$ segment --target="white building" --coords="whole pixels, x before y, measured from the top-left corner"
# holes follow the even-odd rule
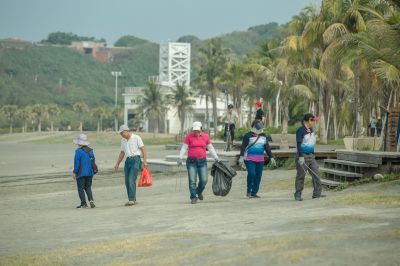
[[[168,43],[160,45],[160,54],[159,75],[156,79],[161,88],[161,93],[167,95],[172,93],[171,89],[178,83],[185,83],[189,90],[193,90],[190,86],[190,43]],[[136,127],[129,122],[136,117],[140,111],[138,108],[145,87],[126,87],[124,95],[124,123],[132,127]],[[191,125],[194,121],[201,121],[206,128],[206,102],[204,96],[195,95],[192,99],[194,103],[193,106],[193,112],[186,115],[184,129],[190,129]],[[162,123],[159,128],[160,132],[177,134],[180,130],[180,122],[177,113],[177,109],[170,105],[165,117],[161,118]],[[218,116],[222,116],[226,111],[227,105],[225,97],[222,95],[217,100],[217,110]],[[148,121],[143,121],[142,126],[145,131],[152,131],[152,123]],[[209,101],[209,120],[211,123],[211,127],[213,127],[213,119],[211,98]]]

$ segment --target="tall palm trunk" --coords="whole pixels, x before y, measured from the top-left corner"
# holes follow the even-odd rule
[[[281,90],[280,87],[278,93],[276,97],[275,110],[275,127],[279,127],[279,103]]]
[[[288,129],[289,111],[289,103],[286,101],[282,103],[282,125],[281,144],[281,148],[284,149],[289,149],[288,138]]]
[[[205,118],[208,131],[210,128],[209,113],[209,98],[207,93],[206,96],[206,118]]]
[[[100,132],[100,119],[98,119],[97,124],[97,132]]]
[[[272,110],[272,106],[269,100],[267,103],[268,120],[268,127],[273,127],[273,121]]]
[[[213,112],[213,116],[214,134],[214,140],[216,139],[217,135],[217,118],[218,120],[217,111],[217,97],[216,93],[217,93],[215,89],[213,87],[212,92],[212,98]]]
[[[41,127],[42,129],[41,124],[42,123],[41,119],[39,119],[38,124],[38,132],[41,132]]]
[[[319,119],[320,117],[319,126],[319,136],[321,143],[326,144],[327,144],[326,130],[325,115],[324,100],[323,95],[324,97],[322,88],[321,87],[319,94],[319,102],[318,100],[319,107],[318,105],[319,113]]]
[[[387,114],[385,112],[382,124],[382,128],[380,138],[380,150],[383,150],[387,147],[383,146],[386,144],[383,141],[385,137],[387,132],[386,131]],[[386,105],[386,109],[389,110],[392,98],[393,92],[393,86],[390,90],[390,92],[388,100],[386,102],[387,97],[384,97],[384,98]]]
[[[54,132],[54,125],[53,127],[54,123],[53,120],[52,122],[51,120],[51,132]]]

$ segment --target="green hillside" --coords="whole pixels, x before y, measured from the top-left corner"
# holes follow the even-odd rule
[[[84,55],[68,47],[36,45],[28,43],[19,43],[0,40],[0,104],[15,104],[21,106],[36,103],[56,103],[62,106],[70,106],[78,100],[84,100],[90,106],[103,105],[112,105],[114,101],[114,79],[109,72],[114,70],[123,71],[123,76],[119,81],[120,87],[141,85],[145,83],[148,75],[156,75],[158,71],[158,46],[154,44],[142,44],[132,49],[126,49],[122,51],[116,51],[114,62],[107,64],[97,62],[89,55]]]
[[[113,59],[112,63],[100,63],[96,61],[89,55],[82,54],[68,47],[45,44],[34,44],[26,42],[4,40],[0,40],[0,105],[11,104],[22,106],[37,103],[55,103],[68,109],[79,100],[83,100],[91,107],[102,105],[112,106],[114,102],[114,79],[111,75],[110,71],[120,71],[124,74],[119,80],[119,87],[132,86],[140,86],[145,84],[149,75],[158,75],[158,63],[159,45],[133,36],[126,35],[120,38],[111,49]],[[251,50],[257,49],[267,38],[279,38],[279,25],[275,23],[271,23],[250,28],[246,31],[234,32],[220,36],[225,47],[229,48],[241,57]],[[198,49],[204,45],[207,40],[202,40],[192,35],[180,37],[178,41],[186,41],[192,43],[192,59],[196,58]],[[123,97],[118,97],[121,103]]]

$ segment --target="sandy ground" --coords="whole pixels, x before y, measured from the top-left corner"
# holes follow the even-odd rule
[[[324,199],[311,199],[312,190],[309,186],[305,189],[303,202],[295,202],[292,197],[294,171],[275,170],[264,172],[260,194],[261,199],[245,199],[245,172],[240,172],[236,177],[230,194],[223,198],[213,196],[211,188],[211,175],[205,194],[205,200],[195,205],[189,203],[186,176],[154,174],[154,187],[138,189],[138,206],[124,207],[126,195],[121,172],[96,176],[93,187],[94,195],[97,205],[95,209],[74,209],[79,202],[74,181],[68,176],[48,177],[44,178],[30,177],[3,182],[0,178],[0,265],[292,265],[399,265],[400,231],[400,181],[357,186],[338,192],[325,192],[329,196]]]
[[[97,207],[93,209],[75,209],[79,202],[75,184],[70,175],[74,146],[67,144],[46,144],[22,143],[18,137],[14,139],[0,139],[0,265],[325,265],[400,265],[400,180],[352,187],[340,192],[328,191],[325,199],[311,199],[312,189],[308,180],[303,202],[294,202],[293,195],[294,171],[280,170],[264,171],[260,193],[261,199],[245,199],[246,172],[238,172],[229,195],[223,198],[213,196],[211,188],[212,176],[205,191],[205,200],[195,205],[190,205],[186,173],[173,175],[155,174],[153,187],[138,189],[138,205],[133,207],[123,207],[127,199],[122,172],[115,173],[106,169],[113,167],[120,148],[112,145],[97,145],[95,149],[98,163],[102,170],[94,179],[93,191]],[[167,151],[161,146],[147,146],[151,158],[161,158],[178,151]]]

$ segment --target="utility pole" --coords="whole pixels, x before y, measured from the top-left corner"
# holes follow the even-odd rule
[[[111,73],[115,78],[115,109],[117,108],[118,92],[118,77],[122,76],[122,73],[118,71],[112,71]],[[115,124],[115,131],[118,131],[118,120],[116,115],[114,120]]]

